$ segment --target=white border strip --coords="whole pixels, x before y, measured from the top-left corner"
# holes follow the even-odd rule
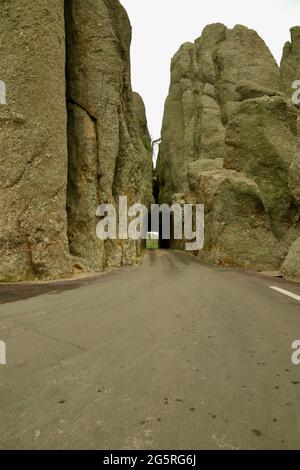
[[[280,288],[275,286],[268,286],[273,290],[274,290],[291,298],[295,300],[300,301],[300,296],[297,295],[293,293]]]

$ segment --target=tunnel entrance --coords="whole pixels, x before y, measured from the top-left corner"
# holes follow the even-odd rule
[[[163,238],[162,227],[162,213],[160,213],[159,219],[160,217],[159,232],[159,245],[160,249],[170,249],[171,247],[171,240],[169,239],[165,239]]]
[[[159,236],[159,240],[158,247],[161,249],[167,249],[171,248],[171,244],[170,239],[164,239],[163,237],[162,222],[163,216],[161,212],[159,214],[159,226],[158,228],[156,222],[157,224],[156,216],[153,211],[149,211],[148,218],[148,232],[157,232]]]
[[[160,249],[167,249],[171,248],[171,243],[170,239],[163,239],[163,215],[160,211],[158,219],[155,211],[151,210],[148,214],[148,231],[158,232],[159,236],[159,245],[158,243]],[[153,180],[153,195],[155,204],[160,204],[159,198],[160,188],[159,179],[159,175],[154,175]],[[157,226],[158,220],[159,222],[159,226]]]

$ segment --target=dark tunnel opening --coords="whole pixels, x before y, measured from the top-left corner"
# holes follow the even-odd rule
[[[163,236],[163,225],[162,223],[163,219],[163,215],[160,211],[159,216],[159,227],[157,227],[157,224],[156,217],[153,211],[149,211],[148,216],[148,232],[158,232],[159,236],[159,248],[162,249],[167,249],[171,248],[171,243],[170,239],[164,239]]]
[[[159,236],[159,249],[167,249],[171,248],[171,240],[163,237],[163,213],[159,211],[159,218],[153,209],[148,214],[148,232],[158,232]],[[153,177],[153,193],[154,203],[159,206],[160,203],[160,187],[158,174]],[[157,224],[159,219],[159,226]]]

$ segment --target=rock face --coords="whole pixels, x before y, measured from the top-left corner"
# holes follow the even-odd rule
[[[117,208],[119,196],[127,195],[129,205],[144,200],[142,178],[143,167],[148,155],[138,132],[130,80],[130,55],[131,27],[126,13],[119,1],[67,0],[66,6],[67,56],[67,95],[69,114],[68,138],[69,160],[68,213],[68,229],[71,254],[80,259],[93,269],[103,267],[103,263],[112,266],[132,263],[139,248],[137,243],[131,241],[102,243],[97,239],[95,231],[95,210],[97,202],[114,204]]]
[[[273,269],[274,265],[280,265],[286,254],[286,250],[278,241],[272,232],[270,221],[265,209],[262,196],[257,185],[242,174],[234,171],[213,170],[200,173],[197,191],[197,200],[205,200],[206,220],[206,232],[204,249],[198,253],[199,257],[213,262],[222,266],[239,266],[251,269]]]
[[[285,276],[286,278],[300,282],[300,236],[293,244],[290,249],[288,255],[283,264],[282,268],[282,272]]]
[[[205,28],[200,38],[193,43],[184,44],[172,60],[170,91],[166,102],[162,131],[162,141],[157,169],[160,186],[160,201],[169,203],[174,200],[174,194],[182,193],[185,202],[204,203],[206,210],[206,227],[205,246],[198,256],[222,265],[243,266],[265,270],[278,269],[284,260],[290,246],[300,234],[298,195],[298,160],[295,156],[299,151],[298,111],[284,91],[284,79],[290,72],[280,70],[267,47],[255,32],[239,25],[230,30],[219,23]],[[297,48],[291,46],[294,56]],[[294,35],[298,42],[297,27]]]
[[[291,93],[291,84],[296,80],[300,80],[300,27],[295,27],[291,29],[291,42],[286,44],[284,48],[281,64],[281,78],[282,88],[287,94]],[[296,224],[297,229],[294,234],[298,234],[298,238],[292,245],[288,255],[283,265],[282,270],[283,274],[288,278],[300,281],[300,227],[299,216],[298,219],[298,224]],[[299,207],[300,207],[300,151],[298,147],[292,160],[289,171],[289,188]],[[300,134],[300,122],[299,107],[298,110],[298,134]],[[293,233],[292,242],[295,237]]]
[[[266,97],[251,99],[242,102],[235,113],[233,113],[226,129],[225,168],[244,173],[247,177],[256,182],[263,196],[266,208],[271,220],[274,233],[280,240],[286,233],[293,224],[298,211],[295,200],[289,188],[289,172],[292,161],[299,145],[299,140],[297,134],[297,109],[282,96]]]
[[[0,105],[0,163],[1,167],[0,186],[0,280],[4,281],[40,278],[54,278],[64,276],[71,272],[68,251],[66,203],[67,173],[67,116],[65,98],[65,55],[64,0],[53,0],[50,7],[45,0],[30,2],[23,0],[13,0],[9,2],[1,2],[0,61],[1,79],[6,85],[6,105]]]
[[[282,91],[288,95],[288,96],[292,96],[293,90],[292,85],[295,80],[300,80],[300,26],[295,27],[291,28],[291,42],[286,43],[283,50],[283,54],[280,67],[281,87]]]
[[[72,273],[72,265],[85,270],[101,270],[108,265],[133,264],[140,251],[139,243],[134,241],[100,241],[96,235],[96,210],[100,203],[112,203],[117,207],[119,196],[128,196],[128,204],[151,200],[149,170],[151,157],[143,142],[135,112],[130,80],[130,53],[131,27],[126,13],[118,0],[53,0],[50,8],[46,0],[31,2],[12,0],[1,5],[2,23],[0,38],[2,47],[0,55],[1,79],[6,85],[6,104],[0,104],[0,139],[1,151],[0,204],[2,215],[0,225],[0,280],[49,279],[58,278]],[[1,103],[4,95],[2,84]]]
[[[246,84],[252,89],[261,91],[264,87],[279,90],[279,72],[277,64],[264,43],[255,32],[239,25],[232,30],[227,29],[222,23],[206,26],[201,37],[193,43],[185,43],[173,58],[171,68],[171,83],[168,97],[166,101],[162,132],[161,156],[159,163],[162,180],[160,182],[162,198],[168,200],[174,192],[186,190],[187,186],[187,172],[188,164],[199,159],[212,159],[224,157],[225,128],[228,122],[230,114],[239,105],[240,97],[237,86]]]
[[[282,271],[285,276],[290,279],[300,281],[300,227],[299,216],[298,218],[298,222],[296,225],[296,229],[292,235],[291,241],[295,240],[296,234],[298,237],[291,247],[287,257],[282,267]],[[289,176],[289,186],[292,193],[300,208],[300,152],[298,151],[295,155],[290,167]]]
[[[149,208],[154,201],[153,196],[153,187],[152,183],[153,173],[152,148],[152,142],[148,127],[146,112],[145,106],[142,97],[138,93],[134,92],[133,95],[133,101],[135,113],[137,118],[138,132],[144,148],[143,151],[145,155],[142,161],[142,185],[143,203]]]

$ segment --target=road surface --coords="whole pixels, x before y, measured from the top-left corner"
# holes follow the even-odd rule
[[[269,288],[274,285],[300,296],[300,286],[231,269],[221,269],[201,264],[190,255],[171,251],[154,251],[146,254],[142,265],[114,271],[68,289],[48,287],[38,296],[20,299],[39,293],[24,285],[11,292],[10,303],[0,304],[0,338],[7,343],[7,365],[0,365],[0,449],[294,449],[300,447],[300,367],[291,363],[292,341],[300,338],[300,302]],[[10,286],[0,286],[0,294],[6,303]]]

